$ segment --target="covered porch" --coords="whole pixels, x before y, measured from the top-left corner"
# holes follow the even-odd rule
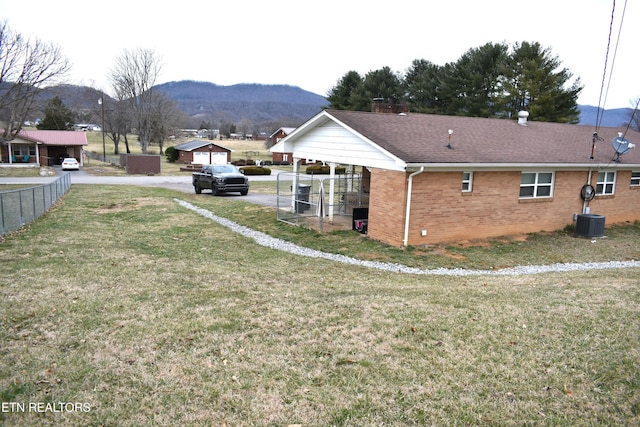
[[[280,173],[277,178],[277,219],[290,224],[308,227],[323,232],[342,230],[356,230],[364,234],[367,229],[369,198],[368,189],[370,172],[365,168],[361,169],[351,166],[346,170],[342,167],[340,173],[335,173],[335,164],[330,174],[308,174],[297,170],[292,173]]]
[[[17,141],[9,141],[2,144],[2,152],[1,161],[7,165],[26,167],[36,167],[40,166],[40,151],[38,142],[26,141],[21,140]]]
[[[87,143],[85,132],[77,131],[23,130],[10,141],[5,141],[0,144],[0,165],[18,167],[34,167],[59,165],[64,158],[76,158],[82,167],[84,161],[83,148]]]

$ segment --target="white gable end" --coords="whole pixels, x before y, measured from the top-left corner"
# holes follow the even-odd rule
[[[395,170],[404,170],[404,162],[395,157],[367,139],[340,124],[330,120],[310,130],[293,143],[293,157],[311,159],[327,162],[332,162]]]

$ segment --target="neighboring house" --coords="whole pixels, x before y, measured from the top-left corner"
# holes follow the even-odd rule
[[[220,131],[217,129],[200,129],[195,132],[195,134],[198,138],[215,139],[220,139],[221,135],[220,136]]]
[[[179,152],[177,163],[188,164],[208,165],[213,164],[225,164],[230,163],[232,150],[215,143],[209,140],[193,140],[175,146],[174,148]]]
[[[99,132],[102,130],[100,126],[96,124],[88,123],[83,123],[81,124],[75,124],[74,126],[74,130],[89,131],[94,131]]]
[[[10,141],[0,143],[0,162],[7,164],[11,164],[52,166],[61,164],[62,159],[70,157],[76,158],[83,166],[83,149],[87,144],[86,133],[81,131],[35,130],[22,130]]]
[[[301,159],[313,158],[327,163],[334,167],[338,164],[362,166],[364,191],[369,192],[368,237],[396,246],[420,245],[442,242],[495,237],[561,229],[573,222],[578,214],[590,213],[605,216],[607,224],[640,220],[640,134],[625,128],[600,128],[594,145],[594,127],[530,121],[524,115],[519,121],[407,113],[395,114],[325,110],[310,119],[272,147],[271,152],[292,153],[295,171]],[[619,132],[626,132],[625,139],[639,146],[618,157],[611,142]],[[582,200],[581,191],[584,185],[592,185],[597,194],[591,202]]]
[[[280,140],[284,138],[296,129],[292,127],[281,127],[269,136],[270,146],[276,145]],[[272,160],[274,164],[291,163],[293,162],[292,152],[272,152]]]

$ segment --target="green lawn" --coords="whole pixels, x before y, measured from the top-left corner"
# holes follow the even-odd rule
[[[531,236],[525,241],[496,240],[483,245],[401,249],[386,247],[350,232],[323,234],[278,223],[273,211],[231,198],[186,194],[155,188],[74,185],[55,208],[23,231],[6,237],[0,245],[1,401],[0,424],[27,426],[155,426],[266,425],[281,426],[514,425],[639,425],[640,410],[640,268],[503,277],[491,276],[457,277],[403,275],[297,256],[266,248],[176,204],[176,197],[241,223],[307,246],[357,257],[424,267],[500,268],[516,264],[639,258],[640,225],[607,229],[607,239],[578,239],[562,232]]]

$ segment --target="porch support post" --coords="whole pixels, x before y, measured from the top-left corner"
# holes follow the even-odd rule
[[[333,204],[334,199],[335,185],[335,176],[336,162],[329,162],[330,169],[330,173],[329,204],[329,222],[333,224],[334,206],[334,202]]]
[[[11,142],[8,142],[8,151],[9,159],[8,159],[10,164],[14,163],[13,162],[13,159],[12,146]]]
[[[301,158],[295,157],[293,159],[293,174],[294,172],[292,183],[291,194],[292,192],[291,199],[291,204],[292,212],[296,212],[296,202],[298,190],[299,178],[298,173],[299,175],[299,167]]]
[[[35,145],[36,161],[36,162],[40,167],[40,163],[39,150],[38,144],[36,141]]]

